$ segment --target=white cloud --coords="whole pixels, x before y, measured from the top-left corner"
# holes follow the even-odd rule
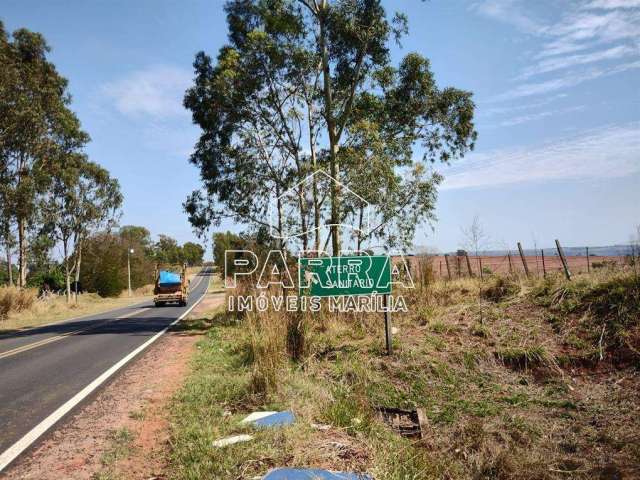
[[[518,116],[507,119],[500,122],[498,126],[502,127],[506,127],[513,126],[537,120],[556,115],[569,113],[583,110],[586,108],[583,106],[576,106],[562,109],[550,110],[539,112],[523,115]]]
[[[610,68],[594,68],[590,70],[577,73],[573,73],[557,78],[540,82],[535,82],[523,84],[513,89],[493,97],[490,101],[503,101],[547,93],[575,86],[584,82],[640,68],[640,60],[629,62],[628,63],[620,64]]]
[[[640,122],[624,125],[614,126],[585,132],[579,135],[546,143],[536,147],[523,147],[498,150],[486,153],[473,154],[456,166],[442,172],[445,176],[444,189],[460,189],[532,182],[540,182],[558,180],[583,179],[614,178],[640,172]]]
[[[132,72],[119,79],[102,86],[102,92],[113,102],[116,109],[122,114],[134,116],[147,116],[160,119],[184,115],[188,113],[181,104],[185,91],[191,83],[191,75],[189,71],[171,66],[158,65]]]
[[[492,101],[501,101],[543,94],[573,87],[586,81],[638,68],[637,63],[640,58],[640,0],[595,0],[579,3],[565,3],[567,8],[559,20],[545,24],[534,19],[527,9],[531,9],[533,4],[515,0],[486,0],[472,5],[471,10],[483,16],[512,24],[525,32],[539,37],[541,44],[537,52],[529,56],[529,63],[515,79],[520,82],[535,76],[545,75],[544,80],[521,84],[510,90],[494,97]],[[572,71],[560,74],[563,69]]]
[[[638,55],[639,51],[637,46],[623,45],[619,45],[611,48],[590,53],[549,58],[542,60],[538,63],[524,69],[519,78],[524,79],[536,75],[576,66],[599,62],[607,60],[613,60],[628,56]]]
[[[640,7],[640,0],[594,0],[587,5],[587,8],[594,9],[600,8],[601,9],[631,8]]]
[[[538,54],[538,58],[547,56],[563,54],[620,41],[636,41],[640,30],[640,12],[634,9],[630,11],[618,9],[608,11],[580,10],[570,12],[559,22],[544,28],[544,35],[549,39]]]
[[[514,105],[482,108],[478,110],[478,117],[492,117],[507,114],[511,114],[522,111],[530,110],[554,103],[564,98],[568,97],[568,94],[560,93],[548,97],[538,101],[526,103],[519,103]]]
[[[470,8],[473,11],[483,16],[490,18],[495,19],[504,23],[510,24],[523,31],[530,33],[539,33],[544,27],[523,11],[520,2],[516,0],[483,0],[483,1],[472,4]]]

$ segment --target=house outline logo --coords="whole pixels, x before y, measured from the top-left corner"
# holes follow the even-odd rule
[[[269,203],[269,232],[272,237],[283,240],[287,240],[305,235],[309,235],[319,229],[329,229],[334,226],[358,232],[366,237],[370,234],[371,223],[371,207],[369,202],[353,191],[343,183],[336,179],[324,170],[318,170],[300,181],[280,195],[272,198]],[[296,196],[301,185],[305,185],[311,190],[313,178],[318,176],[322,176],[331,183],[338,185],[343,193],[343,199],[347,194],[355,197],[360,204],[364,206],[363,211],[362,228],[352,224],[339,223],[335,224],[331,223],[324,223],[316,228],[316,225],[307,227],[305,231],[300,231],[302,226],[296,225],[290,232],[286,224],[282,230],[282,235],[278,230],[278,201]]]

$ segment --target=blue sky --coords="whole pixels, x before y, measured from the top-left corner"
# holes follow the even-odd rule
[[[627,242],[640,216],[640,0],[529,1],[507,0],[403,0],[385,2],[389,11],[400,10],[408,14],[410,34],[393,53],[394,60],[413,50],[429,57],[439,85],[449,85],[474,91],[479,138],[475,152],[447,167],[438,167],[445,177],[438,204],[435,231],[421,227],[414,243],[451,251],[462,243],[461,229],[479,215],[492,247],[513,246],[518,239],[528,246],[551,246],[555,237],[570,245],[599,245]],[[198,172],[186,160],[199,133],[180,103],[192,77],[191,62],[200,49],[214,55],[227,38],[222,1],[135,0],[87,1],[3,0],[0,15],[9,32],[22,26],[43,33],[52,47],[51,58],[70,83],[74,109],[92,138],[87,153],[119,178],[125,197],[123,224],[146,225],[154,234],[165,233],[183,242],[194,238],[180,204],[198,184]]]

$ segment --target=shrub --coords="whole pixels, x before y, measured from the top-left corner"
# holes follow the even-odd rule
[[[521,289],[520,284],[510,278],[504,277],[497,277],[491,281],[490,285],[482,289],[480,293],[482,298],[495,302],[498,302],[510,297],[517,295]]]
[[[31,308],[37,297],[37,291],[34,289],[19,289],[15,287],[0,287],[0,319],[6,318],[11,312],[19,312]]]
[[[290,358],[295,361],[300,361],[306,355],[308,344],[307,346],[308,322],[303,312],[291,312],[287,314],[287,352]]]
[[[524,369],[546,365],[550,362],[548,353],[542,345],[536,345],[538,346],[522,347],[510,347],[499,350],[495,354],[497,358],[507,365],[519,369]]]
[[[274,312],[249,312],[246,317],[245,322],[248,333],[248,341],[246,347],[246,361],[252,365],[251,386],[253,393],[265,396],[278,390],[279,375],[285,360],[285,340],[286,334],[284,330],[285,322],[281,315]]]

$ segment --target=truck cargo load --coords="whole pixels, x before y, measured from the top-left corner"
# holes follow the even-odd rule
[[[180,275],[174,272],[164,270],[159,272],[158,283],[160,287],[169,287],[182,284],[182,281]]]
[[[186,269],[186,265],[178,266],[174,266],[168,265],[167,267],[181,270],[181,274],[169,269],[158,270],[158,266],[156,266],[154,296],[154,305],[161,306],[171,303],[176,303],[181,306],[186,306],[188,301],[189,289],[189,283],[187,279]]]

